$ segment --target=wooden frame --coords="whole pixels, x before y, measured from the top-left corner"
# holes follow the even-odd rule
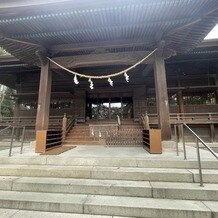
[[[45,153],[47,150],[52,149],[56,147],[58,147],[62,145],[62,139],[63,137],[62,130],[40,130],[36,131],[36,145],[35,152],[38,153]]]
[[[40,130],[36,131],[36,143],[35,152],[38,153],[44,153],[46,150],[46,144],[47,134],[47,130]]]
[[[154,154],[161,154],[162,152],[162,147],[161,134],[161,130],[159,129],[150,129],[148,130],[143,130],[143,146],[149,153]]]

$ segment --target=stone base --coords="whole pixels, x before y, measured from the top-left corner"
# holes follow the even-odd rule
[[[176,142],[172,140],[167,140],[169,141],[162,141],[162,144],[163,150],[175,150],[176,148]]]
[[[30,148],[35,149],[36,143],[36,141],[30,141],[30,145],[29,143],[30,147]]]

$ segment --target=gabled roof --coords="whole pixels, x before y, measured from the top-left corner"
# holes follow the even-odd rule
[[[24,1],[12,1],[10,4],[6,2],[0,3],[0,31],[6,38],[0,39],[0,44],[11,54],[27,63],[37,64],[38,60],[34,52],[42,46],[48,50],[53,46],[60,44],[74,44],[90,42],[112,41],[126,39],[139,39],[147,43],[146,49],[152,49],[157,46],[157,41],[162,39],[166,41],[166,45],[180,53],[188,52],[198,45],[218,21],[218,0],[124,0],[112,0],[108,1],[102,0],[91,1],[85,0],[52,0],[44,2],[40,0]],[[34,43],[39,45],[24,44],[14,41],[8,40],[7,38]],[[140,49],[145,49],[145,46]]]

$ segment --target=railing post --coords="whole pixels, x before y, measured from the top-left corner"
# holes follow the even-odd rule
[[[202,170],[200,157],[199,142],[197,138],[196,139],[196,144],[197,154],[199,169],[199,176],[200,186],[204,186],[203,185]]]
[[[21,147],[20,154],[22,154],[23,150],[23,146],[25,133],[25,125],[23,128],[21,142]]]
[[[66,113],[65,113],[63,118],[62,125],[62,142],[64,142],[66,138],[67,130],[67,120]]]
[[[10,144],[9,157],[11,156],[13,143],[14,135],[15,127],[12,127],[12,131]]]
[[[182,126],[181,131],[182,135],[183,147],[184,156],[184,160],[187,160],[186,151],[185,141],[184,130],[184,126],[185,125],[181,124]]]
[[[178,139],[177,130],[177,126],[175,123],[174,128],[175,136],[176,148],[177,156],[179,156],[179,152],[178,143]]]
[[[179,141],[183,140],[182,135],[182,126],[180,125],[178,125],[177,129],[178,127],[178,141]],[[177,122],[184,122],[180,120],[182,120],[180,114],[177,114]]]

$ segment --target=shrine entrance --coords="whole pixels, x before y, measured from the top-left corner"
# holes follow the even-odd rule
[[[87,104],[86,117],[91,120],[113,120],[117,119],[117,115],[122,119],[132,119],[133,117],[133,102],[132,97],[106,97],[96,96],[93,98],[87,98]]]

